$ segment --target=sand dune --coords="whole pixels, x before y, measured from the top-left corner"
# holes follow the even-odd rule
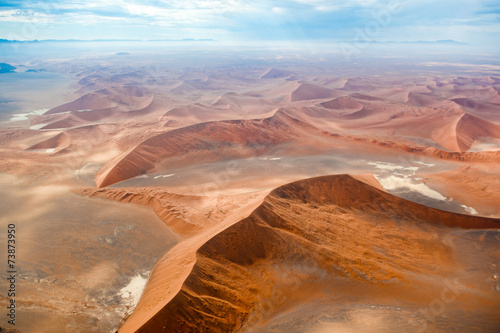
[[[409,99],[409,95],[410,91],[408,89],[400,88],[393,88],[389,89],[385,89],[374,91],[371,92],[370,95],[380,98],[396,102],[403,103],[407,103]]]
[[[32,146],[27,149],[28,150],[49,149],[59,150],[67,148],[69,146],[71,142],[69,138],[65,133],[62,132],[50,138]]]
[[[216,108],[208,106],[198,103],[194,104],[186,105],[173,108],[162,115],[162,119],[175,119],[177,122],[185,124],[195,124],[204,122],[225,119]]]
[[[320,99],[335,98],[343,95],[342,93],[331,89],[316,85],[307,83],[303,83],[290,94],[290,99],[293,103],[293,101],[299,101]]]
[[[441,104],[441,101],[430,93],[422,93],[410,91],[408,95],[408,101],[407,101],[409,104],[421,107],[432,107]]]
[[[370,92],[373,90],[377,89],[377,86],[372,84],[372,83],[365,79],[361,78],[349,78],[345,84],[342,90],[345,90],[353,92],[360,92],[358,91]]]
[[[371,293],[369,303],[378,297],[376,290],[393,298],[393,304],[404,306],[424,304],[433,297],[431,292],[427,295],[422,293],[422,287],[431,290],[441,288],[431,282],[423,282],[412,275],[418,271],[452,273],[455,267],[451,249],[439,239],[429,240],[429,235],[438,230],[424,225],[440,223],[449,227],[478,228],[499,228],[500,220],[446,213],[397,198],[346,175],[321,177],[296,182],[274,189],[251,215],[216,235],[199,248],[194,265],[178,293],[159,311],[151,317],[139,307],[118,332],[154,332],[165,330],[172,332],[202,331],[211,332],[245,331],[296,306],[324,298],[328,299],[330,293],[346,296],[355,295],[363,301],[363,293]],[[479,296],[473,292],[466,296],[477,301],[492,300],[492,295]],[[152,290],[147,289],[146,294],[153,292],[161,299],[161,289]],[[384,247],[384,252],[377,251],[377,247]],[[367,230],[361,235],[357,230]],[[157,270],[153,274],[163,274]]]
[[[354,93],[350,95],[352,98],[360,99],[358,100],[376,101],[381,101],[384,99],[377,97],[366,94],[356,93]]]
[[[492,121],[499,123],[500,121],[500,105],[491,103],[483,102],[468,98],[455,98],[457,99],[452,99],[452,101],[464,108],[468,112],[472,114],[477,116],[482,117],[487,120]]]
[[[162,188],[134,188],[132,189],[80,189],[75,193],[93,198],[97,198],[110,199],[119,202],[131,203],[149,206],[151,206],[160,219],[166,223],[176,233],[183,236],[188,236],[206,228],[206,220],[202,214],[197,211],[207,205],[207,199],[198,196],[186,195],[182,195],[168,192],[168,189]]]
[[[344,97],[340,97],[330,100],[331,101],[321,103],[320,105],[328,109],[337,110],[345,112],[351,112],[360,111],[363,107],[363,105],[349,97],[350,96],[342,96]]]
[[[292,75],[292,73],[288,71],[275,68],[270,68],[264,72],[260,77],[262,79],[269,79],[286,78]]]
[[[475,140],[484,137],[496,138],[496,139],[500,138],[500,126],[494,124],[482,119],[466,113],[461,117],[456,126],[456,133],[458,146],[461,152],[466,151],[471,147]]]
[[[218,97],[211,105],[212,106],[223,110],[227,110],[226,114],[227,113],[232,113],[242,115],[253,115],[262,114],[271,111],[276,108],[276,104],[263,98],[258,98],[246,95],[242,95],[234,92],[228,92]]]
[[[139,144],[129,151],[110,161],[96,176],[96,183],[98,187],[104,187],[145,173],[155,168],[166,158],[184,155],[195,154],[197,163],[221,160],[219,159],[246,157],[263,154],[268,147],[289,141],[304,133],[320,133],[313,126],[303,123],[289,116],[280,110],[272,117],[259,120],[248,120],[209,122],[186,127],[155,136]]]
[[[29,292],[19,294],[20,304],[36,304],[37,308],[22,307],[30,328],[38,325],[44,332],[77,331],[115,332],[117,323],[133,310],[121,307],[119,291],[134,277],[147,275],[134,269],[147,257],[151,265],[160,258],[148,282],[147,291],[119,332],[287,332],[377,331],[413,332],[412,316],[433,302],[443,292],[445,279],[457,279],[468,289],[429,323],[429,331],[494,331],[489,324],[500,328],[498,298],[499,283],[491,264],[498,261],[498,220],[447,213],[398,198],[384,191],[377,178],[394,194],[401,179],[409,190],[423,187],[446,207],[466,207],[468,212],[499,216],[498,171],[500,160],[500,80],[496,76],[458,77],[455,73],[430,71],[426,66],[410,68],[412,77],[397,75],[389,62],[386,75],[380,76],[364,67],[358,72],[335,64],[323,70],[286,58],[271,62],[263,58],[254,65],[219,66],[218,60],[208,66],[184,67],[188,59],[175,64],[162,58],[145,59],[122,57],[123,65],[105,61],[82,70],[92,59],[43,65],[71,74],[77,99],[39,115],[34,110],[8,118],[0,127],[0,171],[26,192],[39,185],[36,195],[11,197],[8,187],[3,196],[17,205],[11,216],[25,216],[26,225],[35,226],[44,210],[54,210],[47,218],[56,230],[65,230],[69,265],[82,275],[68,273],[67,266],[33,259]],[[55,232],[43,248],[33,241],[36,257],[55,258],[61,252]],[[45,205],[44,187],[56,184],[66,185],[56,205]],[[163,222],[180,241],[174,248],[164,247],[158,231]],[[68,190],[95,199],[73,198],[77,204],[67,213]],[[95,289],[84,289],[95,281],[107,281],[96,297]],[[148,214],[155,224],[141,230],[139,222]],[[41,303],[47,298],[46,287],[57,297],[47,305]],[[383,177],[375,178],[370,172],[380,171],[376,165],[385,165]],[[96,219],[80,219],[96,206]],[[72,256],[78,256],[92,267],[83,269]],[[361,173],[353,176],[323,176],[338,172]],[[147,67],[160,59],[168,68]],[[72,218],[79,219],[78,230],[67,224]],[[151,236],[157,236],[154,252],[149,251]],[[232,174],[227,170],[233,163],[242,169]],[[322,177],[281,185],[318,174]],[[126,219],[131,211],[141,212],[136,218]],[[120,216],[124,203],[133,205]],[[80,249],[82,236],[90,246]],[[41,282],[48,273],[54,283]],[[394,187],[387,186],[383,179],[393,180]],[[71,329],[61,318],[71,318]],[[114,224],[107,224],[112,215],[117,216]],[[117,274],[112,281],[105,272]]]
[[[284,110],[278,110],[273,117],[257,120],[217,121],[193,125],[154,136],[111,160],[104,167],[96,176],[96,183],[98,187],[105,187],[135,177],[153,170],[159,170],[168,158],[183,157],[172,164],[173,160],[168,165],[169,169],[193,163],[190,159],[191,154],[196,154],[196,163],[211,162],[232,158],[243,158],[265,154],[269,148],[300,138],[306,142],[308,136],[312,148],[316,144],[324,151],[329,147],[316,137],[353,141],[367,149],[371,146],[375,146],[445,159],[461,161],[497,161],[500,157],[500,152],[456,153],[420,146],[409,146],[387,140],[377,140],[360,137],[353,137],[322,132],[313,126],[291,117]],[[471,132],[465,124],[463,133]],[[358,112],[348,115],[352,118]],[[468,138],[465,133],[462,138]]]
[[[493,215],[500,218],[500,196],[497,195],[500,191],[500,180],[495,170],[483,165],[475,165],[477,166],[466,165],[456,170],[448,171],[437,174],[430,174],[425,176],[427,184],[447,196],[453,198],[466,205],[475,208],[481,214],[487,216]]]
[[[85,125],[86,123],[85,121],[79,118],[72,114],[67,114],[63,119],[56,121],[46,125],[41,128],[42,130],[55,129],[67,129],[72,127]]]
[[[170,92],[178,94],[182,94],[186,92],[191,92],[197,90],[197,89],[192,86],[184,81],[181,81],[176,87],[172,89],[170,89]]]
[[[110,101],[107,97],[102,94],[93,92],[85,95],[72,102],[67,103],[49,110],[45,113],[48,114],[60,113],[70,111],[75,111],[91,109],[104,109],[114,107],[118,105],[116,102]]]

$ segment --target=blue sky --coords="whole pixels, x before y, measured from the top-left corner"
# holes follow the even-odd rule
[[[191,38],[202,39],[209,38],[222,41],[297,40],[320,40],[347,41],[351,40],[406,41],[451,39],[469,43],[490,44],[500,42],[500,0],[329,0],[290,0],[280,1],[258,0],[249,1],[237,0],[155,0],[151,1],[137,0],[80,1],[76,0],[40,1],[7,0],[0,2],[0,38],[26,40],[39,39],[178,39]]]

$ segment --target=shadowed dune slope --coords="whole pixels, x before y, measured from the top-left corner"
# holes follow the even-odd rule
[[[456,269],[451,251],[446,244],[436,239],[435,225],[469,228],[500,228],[500,220],[454,214],[430,208],[398,198],[359,181],[347,175],[312,178],[292,183],[275,189],[253,213],[210,239],[198,250],[196,263],[177,295],[161,310],[151,318],[133,318],[133,322],[126,322],[119,332],[241,332],[289,309],[319,298],[350,292],[351,288],[343,289],[336,284],[342,279],[351,281],[353,290],[359,290],[361,285],[413,302],[422,297],[418,280],[410,281],[414,273],[448,273]]]

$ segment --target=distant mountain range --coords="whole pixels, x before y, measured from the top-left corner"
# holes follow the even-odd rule
[[[438,40],[436,41],[358,41],[356,42],[363,43],[384,44],[440,44],[459,45],[468,45],[468,43],[456,41],[454,40]]]
[[[0,63],[0,74],[4,73],[8,73],[12,72],[17,68],[9,64],[5,63]]]
[[[143,40],[137,39],[100,39],[88,40],[72,39],[68,39],[60,40],[56,39],[36,40],[38,39],[25,41],[19,40],[14,40],[0,39],[0,43],[32,43],[55,42],[202,42],[217,41],[213,39],[182,39],[178,40],[172,39]]]
[[[35,40],[24,41],[18,40],[14,40],[0,39],[0,43],[33,43],[56,42],[123,42],[215,42],[218,40],[210,39],[188,39],[154,39],[150,40],[130,39],[95,39],[91,40],[73,39],[67,39],[61,40],[57,39]],[[468,44],[463,42],[451,40],[423,41],[363,41],[361,40],[356,43],[388,44],[437,44],[460,45],[466,45]]]

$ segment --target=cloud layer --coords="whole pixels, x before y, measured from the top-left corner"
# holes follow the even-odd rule
[[[80,1],[70,0],[37,2],[18,0],[8,0],[0,3],[0,38],[15,39],[94,39],[99,38],[144,39],[212,38],[222,40],[353,40],[360,31],[373,35],[374,39],[382,41],[425,40],[453,39],[458,41],[492,43],[500,32],[500,2],[490,0],[384,0],[346,0],[342,1],[320,0],[286,0],[282,1],[256,0],[251,2],[240,0],[155,0],[151,1],[139,0]]]

